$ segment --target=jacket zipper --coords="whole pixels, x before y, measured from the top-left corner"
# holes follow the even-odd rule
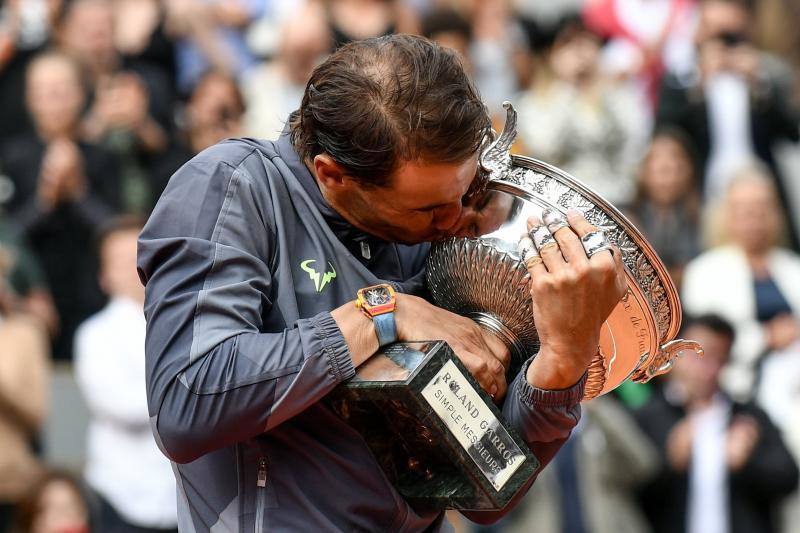
[[[266,458],[260,457],[258,461],[257,483],[256,500],[255,533],[263,533],[265,500],[266,496],[267,470],[267,465]]]

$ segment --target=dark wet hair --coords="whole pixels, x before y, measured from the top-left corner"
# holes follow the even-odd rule
[[[710,313],[696,316],[684,316],[681,328],[681,333],[685,334],[688,329],[695,327],[700,327],[705,328],[719,335],[723,336],[732,344],[735,339],[735,331],[731,323],[719,315]]]
[[[348,43],[339,49],[314,70],[305,90],[300,109],[291,114],[289,121],[292,142],[302,159],[311,159],[318,154],[327,153],[356,180],[365,185],[383,186],[402,161],[419,159],[433,162],[452,163],[461,162],[478,151],[484,138],[491,130],[491,122],[486,108],[464,70],[457,53],[422,37],[409,35],[392,35]]]

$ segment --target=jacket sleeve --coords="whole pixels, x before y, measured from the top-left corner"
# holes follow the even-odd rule
[[[759,429],[759,438],[753,450],[748,459],[740,470],[730,474],[732,483],[751,493],[754,499],[772,500],[777,501],[787,496],[798,488],[798,466],[784,443],[779,431],[763,411],[752,406],[747,406],[742,412],[753,417],[757,422]]]
[[[175,462],[189,462],[209,452],[268,431],[312,405],[342,381],[354,375],[353,364],[342,334],[328,311],[268,332],[263,319],[272,309],[270,297],[274,283],[269,266],[276,251],[269,195],[259,188],[266,187],[265,164],[258,155],[241,156],[235,165],[224,162],[233,160],[231,143],[223,143],[201,154],[175,173],[140,237],[138,264],[140,277],[146,286],[145,314],[147,321],[146,350],[148,401],[151,424],[162,451]]]
[[[503,408],[503,415],[506,420],[520,435],[540,463],[537,475],[545,468],[568,438],[580,419],[581,410],[580,403],[584,393],[586,374],[572,387],[562,390],[546,390],[535,388],[528,383],[526,376],[529,362],[525,364],[509,387],[508,392]],[[535,476],[514,498],[503,510],[495,511],[465,512],[465,516],[475,522],[486,524],[495,522],[515,507],[533,484]]]

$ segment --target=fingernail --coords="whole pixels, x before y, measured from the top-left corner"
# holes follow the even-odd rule
[[[582,211],[581,211],[576,208],[572,207],[568,209],[567,214],[569,216],[573,216],[571,217],[578,216],[584,216]]]
[[[530,216],[527,220],[527,227],[529,231],[531,231],[537,227],[542,225],[542,222],[540,218],[536,216]]]

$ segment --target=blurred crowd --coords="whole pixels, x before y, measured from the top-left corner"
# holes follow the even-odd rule
[[[502,101],[511,100],[519,112],[519,136],[514,150],[566,169],[624,211],[656,248],[681,291],[686,319],[682,336],[702,341],[705,358],[680,360],[671,374],[646,385],[627,385],[587,404],[576,432],[515,512],[487,530],[456,520],[459,531],[583,533],[622,532],[759,533],[800,531],[797,463],[800,459],[800,168],[793,156],[800,136],[800,2],[792,0],[5,0],[0,9],[0,531],[48,533],[175,531],[175,485],[170,466],[153,442],[145,398],[143,292],[135,271],[136,236],[172,173],[199,151],[229,136],[278,137],[289,113],[298,107],[309,73],[335,48],[353,40],[393,33],[417,33],[459,51],[499,129],[503,120]],[[72,371],[91,414],[84,471],[71,473],[43,463],[40,440],[54,364]]]

